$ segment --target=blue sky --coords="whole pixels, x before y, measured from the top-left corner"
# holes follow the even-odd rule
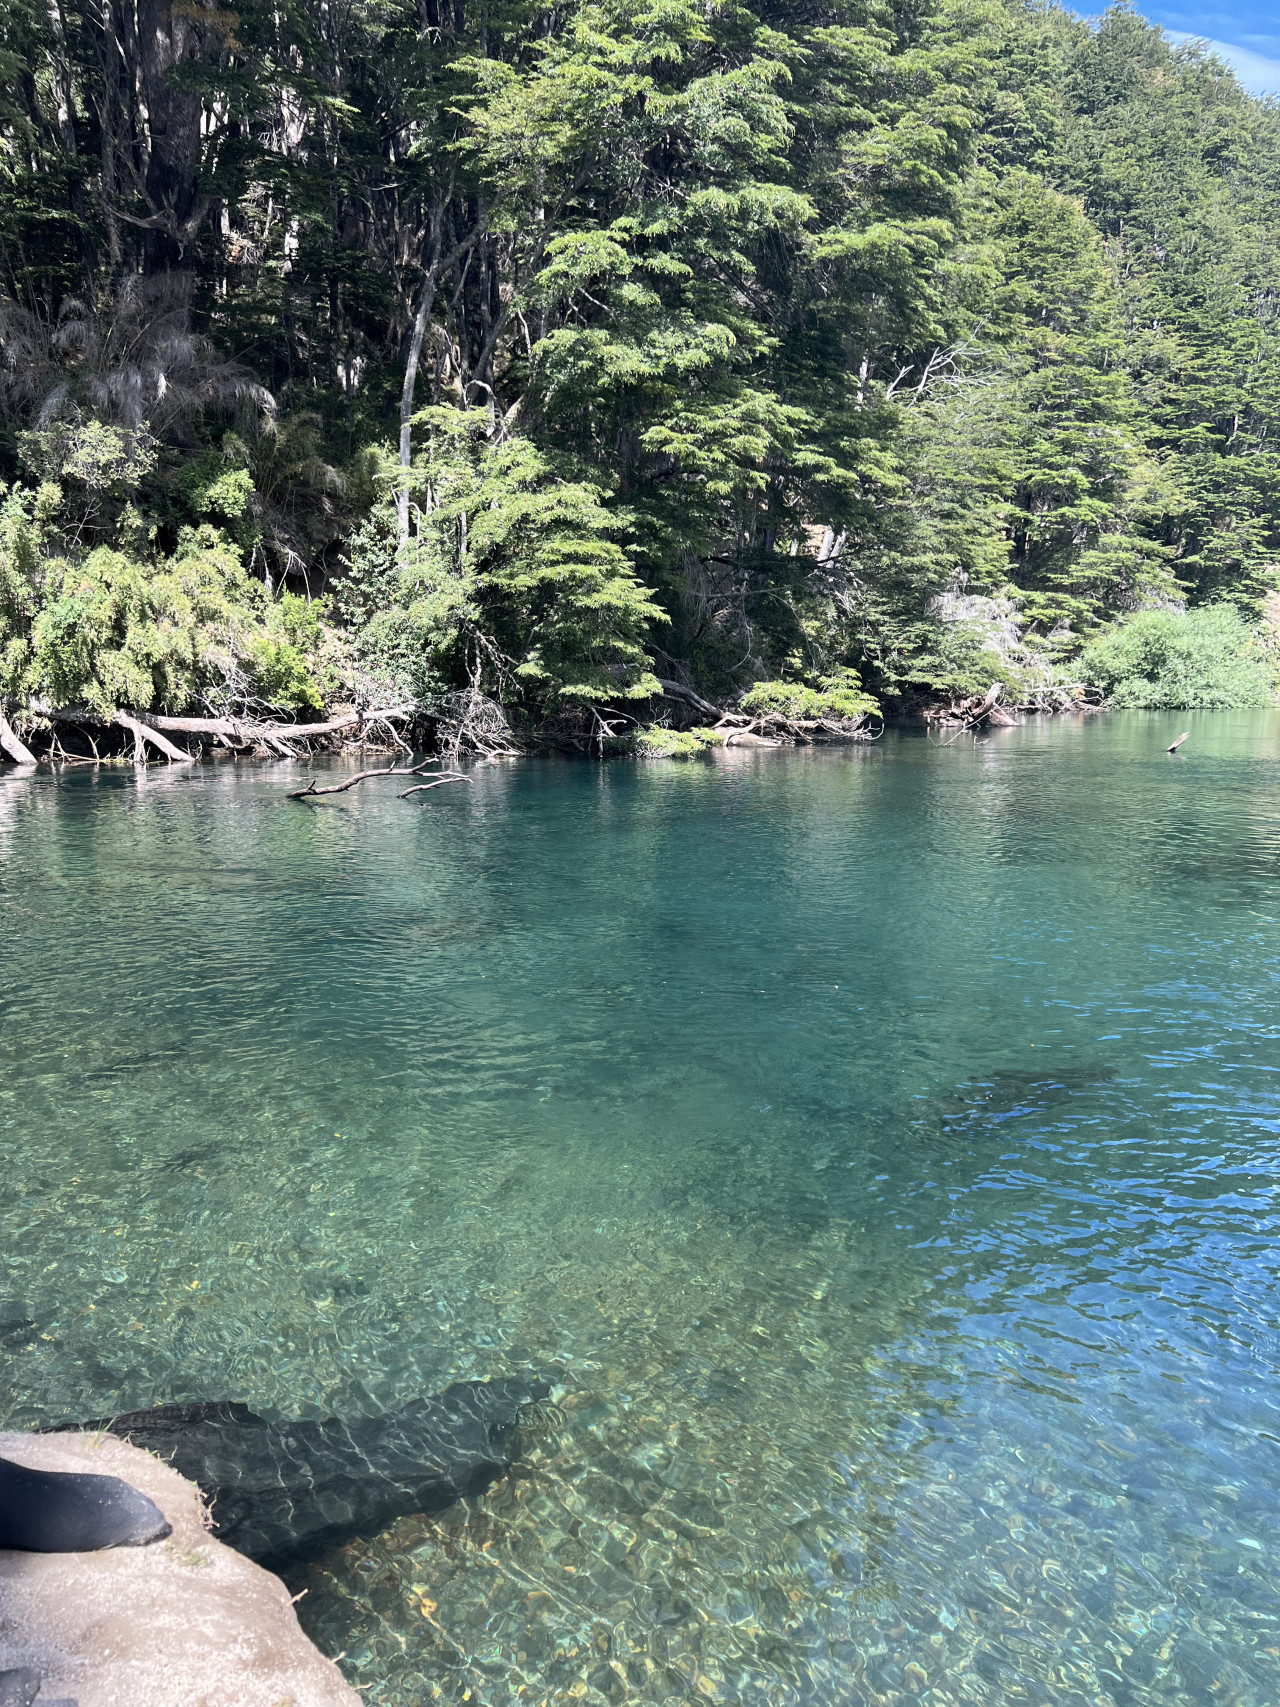
[[[1192,38],[1205,39],[1216,53],[1231,65],[1245,87],[1256,93],[1280,93],[1280,9],[1274,0],[1243,0],[1224,9],[1175,2],[1167,7],[1138,4],[1137,8],[1176,40]]]

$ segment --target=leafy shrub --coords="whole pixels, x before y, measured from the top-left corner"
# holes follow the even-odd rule
[[[286,592],[279,601],[266,605],[264,631],[249,640],[244,658],[258,699],[273,710],[322,710],[324,701],[314,662],[324,640],[321,620],[323,601],[308,601]]]
[[[633,749],[638,757],[650,759],[663,758],[689,758],[697,756],[715,746],[724,745],[725,736],[723,731],[707,728],[679,731],[663,728],[654,728],[640,731],[634,736]]]
[[[875,699],[864,691],[857,672],[846,668],[836,674],[819,678],[817,688],[799,683],[772,681],[754,683],[740,701],[742,710],[755,715],[774,716],[793,722],[828,720],[851,720],[880,713]]]
[[[1089,645],[1081,655],[1080,667],[1085,679],[1098,686],[1113,706],[1126,708],[1235,709],[1274,704],[1277,684],[1276,666],[1264,655],[1257,630],[1250,627],[1232,606],[1216,605],[1185,612],[1167,610],[1140,612]]]
[[[222,471],[199,488],[195,495],[194,507],[199,515],[215,515],[230,519],[242,519],[249,511],[254,491],[252,477],[247,469],[238,468]]]
[[[319,609],[289,595],[277,602],[246,573],[240,554],[219,530],[207,524],[183,531],[176,554],[154,559],[122,540],[120,546],[100,546],[84,555],[68,553],[59,486],[46,482],[36,493],[16,488],[0,496],[0,694],[19,701],[35,696],[59,705],[88,704],[105,716],[118,707],[176,713],[199,707],[235,708],[261,705],[298,710],[322,705],[316,665],[323,641]]]
[[[143,477],[155,466],[157,455],[156,443],[144,429],[121,429],[92,418],[78,416],[44,429],[18,435],[24,463],[39,477],[80,486],[94,492],[111,494],[120,498],[133,491]]]

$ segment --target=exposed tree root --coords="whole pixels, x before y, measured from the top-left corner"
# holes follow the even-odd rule
[[[436,740],[440,750],[455,762],[462,752],[471,752],[486,758],[519,756],[522,749],[501,704],[480,689],[478,669],[469,687],[447,695],[433,705],[431,715],[435,723]]]
[[[1017,724],[1017,718],[997,704],[1002,692],[1003,684],[998,682],[991,685],[984,696],[974,696],[960,704],[951,720],[960,722],[960,727],[945,745],[951,744],[966,732],[984,723],[1000,726],[1011,726]]]
[[[996,703],[1003,699],[1003,684],[993,683],[985,695],[975,695],[956,701],[925,706],[923,714],[927,724],[935,726],[961,725],[956,736],[984,724],[988,726],[1013,726],[1019,721],[1017,713],[1037,713],[1092,712],[1101,709],[1100,696],[1085,683],[1061,683],[1053,682],[1020,689],[1015,703]]]

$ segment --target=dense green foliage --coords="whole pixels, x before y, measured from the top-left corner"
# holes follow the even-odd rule
[[[520,0],[364,0],[336,9],[323,0],[134,0],[85,9],[5,0],[0,96],[0,695],[159,708],[317,708],[337,698],[440,700],[465,688],[531,725],[655,702],[662,679],[715,699],[869,700],[979,691],[998,678],[1011,698],[1094,670],[1111,685],[1168,673],[1123,661],[1175,620],[1132,615],[1185,602],[1258,615],[1280,552],[1280,109],[1247,96],[1224,67],[1118,6],[1092,24],[1054,6],[995,0],[583,0],[549,11]]]
[[[792,681],[756,682],[739,700],[744,713],[759,715],[774,715],[790,721],[831,719],[852,720],[878,712],[877,702],[863,691],[856,673],[847,669],[832,676],[820,678],[816,686]]]
[[[1274,704],[1277,681],[1276,660],[1263,649],[1258,633],[1248,627],[1234,607],[1212,604],[1186,613],[1152,609],[1130,618],[1088,646],[1081,661],[1091,680],[1099,684],[1113,704],[1124,708],[1237,709]]]

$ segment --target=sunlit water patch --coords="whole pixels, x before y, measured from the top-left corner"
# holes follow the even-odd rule
[[[164,1399],[234,1396],[274,1414],[368,1414],[460,1377],[540,1371],[557,1383],[514,1474],[479,1501],[351,1545],[295,1574],[307,1628],[375,1702],[1014,1703],[1270,1707],[1280,1698],[1280,1359],[1276,1225],[1280,718],[1129,716],[1028,726],[948,747],[905,734],[862,748],[724,755],[708,763],[493,766],[414,805],[373,783],[312,808],[288,804],[289,765],[0,780],[0,1351],[8,1425],[99,1415]],[[1188,723],[1193,737],[1175,760],[1161,750]]]

